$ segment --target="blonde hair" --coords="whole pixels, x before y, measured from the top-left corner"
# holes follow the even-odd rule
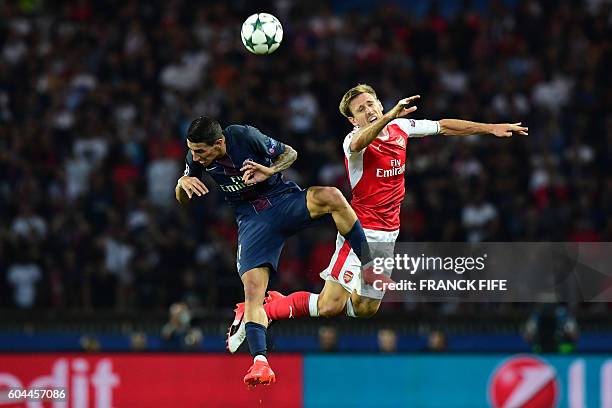
[[[363,93],[367,93],[371,94],[375,98],[377,98],[376,92],[374,90],[370,85],[364,84],[359,84],[354,87],[348,90],[343,96],[339,105],[339,109],[342,115],[348,118],[353,116],[349,106],[350,103],[354,98]]]

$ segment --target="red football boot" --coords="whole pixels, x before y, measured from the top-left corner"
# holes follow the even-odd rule
[[[260,360],[256,360],[250,368],[244,378],[244,382],[248,388],[252,388],[259,384],[268,385],[272,384],[276,381],[275,374],[269,365],[268,362]]]
[[[270,303],[276,300],[283,298],[287,297],[286,296],[277,291],[268,291],[267,294],[269,295],[264,298],[264,303]]]

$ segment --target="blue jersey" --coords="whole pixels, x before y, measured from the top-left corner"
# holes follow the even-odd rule
[[[251,126],[231,125],[223,130],[227,150],[225,156],[212,162],[209,166],[205,167],[194,161],[190,150],[187,155],[184,175],[201,178],[205,172],[209,174],[219,186],[225,195],[226,202],[235,207],[237,214],[247,214],[258,213],[272,206],[274,199],[286,193],[302,190],[296,183],[285,181],[280,173],[275,174],[263,182],[252,185],[246,185],[242,180],[243,172],[239,170],[244,164],[248,160],[270,167],[275,159],[285,151],[284,144],[263,134],[257,129]]]

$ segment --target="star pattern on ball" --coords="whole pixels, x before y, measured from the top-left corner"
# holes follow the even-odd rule
[[[263,26],[258,17],[255,22],[251,24],[253,28],[253,32],[255,32],[257,30],[261,30]]]
[[[276,42],[274,38],[267,35],[266,36],[266,41],[268,48],[272,47]]]
[[[241,32],[242,41],[246,49],[255,54],[261,55],[270,54],[278,48],[282,40],[283,32],[282,24],[273,16],[263,15],[254,14],[245,21]]]
[[[249,37],[244,39],[247,47],[252,50],[253,50],[254,46],[254,42],[253,44],[251,37]]]

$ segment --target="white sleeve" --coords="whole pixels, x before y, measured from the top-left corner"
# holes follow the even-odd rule
[[[416,120],[410,119],[400,118],[392,121],[390,124],[397,124],[403,132],[404,132],[410,137],[421,137],[438,134],[440,131],[440,126],[438,121],[426,120]]]
[[[343,150],[345,157],[349,158],[354,155],[363,153],[364,149],[360,151],[354,152],[350,150],[350,144],[354,135],[358,130],[360,128],[356,127],[345,137],[345,138],[343,142]]]

